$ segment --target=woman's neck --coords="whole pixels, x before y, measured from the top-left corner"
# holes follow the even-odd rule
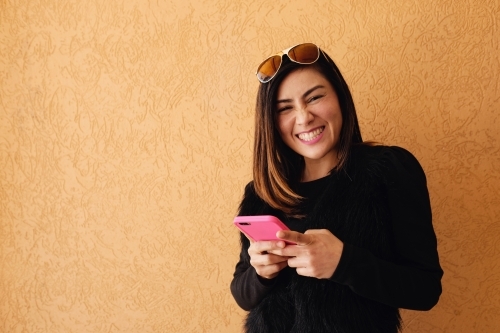
[[[302,173],[301,182],[306,182],[316,180],[327,176],[335,167],[338,163],[338,158],[323,160],[305,160],[305,165],[304,169]]]

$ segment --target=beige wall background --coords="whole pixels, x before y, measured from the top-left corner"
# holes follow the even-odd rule
[[[405,332],[496,332],[500,324],[500,59],[500,2],[496,0],[356,0],[344,1],[120,0],[1,0],[0,5],[0,332],[240,332],[245,313],[237,307],[228,289],[238,254],[238,234],[231,224],[245,185],[251,178],[254,98],[258,84],[253,72],[264,57],[298,42],[314,41],[335,58],[353,91],[365,140],[403,146],[416,154],[427,173],[444,276],[444,292],[438,305],[429,312],[404,311]]]

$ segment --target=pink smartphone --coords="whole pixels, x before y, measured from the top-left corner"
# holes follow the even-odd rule
[[[270,240],[280,240],[276,237],[276,233],[280,230],[288,230],[290,229],[281,221],[276,217],[269,215],[258,215],[256,216],[239,216],[235,217],[233,222],[236,227],[250,238],[255,241]],[[285,241],[286,243],[291,244],[296,244],[291,242]]]

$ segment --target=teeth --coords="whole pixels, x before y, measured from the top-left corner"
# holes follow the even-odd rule
[[[302,133],[297,136],[302,140],[306,141],[310,141],[314,139],[320,134],[321,134],[324,129],[324,127],[320,128],[308,133]]]

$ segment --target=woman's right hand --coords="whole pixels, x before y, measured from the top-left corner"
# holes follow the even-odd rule
[[[289,257],[272,254],[267,252],[285,248],[286,245],[284,241],[259,241],[255,242],[251,241],[251,244],[248,250],[248,253],[250,257],[250,263],[255,269],[257,274],[263,278],[267,279],[271,279],[276,277],[280,271],[288,265],[287,262]]]

